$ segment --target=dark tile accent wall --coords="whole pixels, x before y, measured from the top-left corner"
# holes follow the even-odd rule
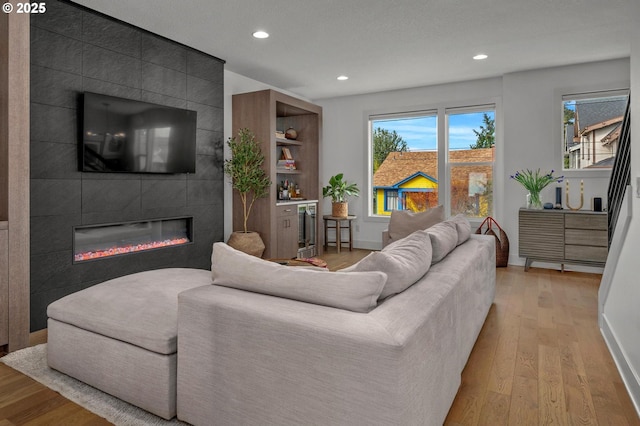
[[[48,1],[46,14],[32,16],[31,27],[31,331],[46,328],[46,308],[48,304],[66,295],[111,278],[141,271],[166,267],[210,268],[211,243],[223,240],[223,61],[182,45],[68,2]],[[79,96],[87,91],[189,109],[197,111],[197,158],[195,174],[156,175],[84,173],[78,171]],[[73,264],[73,226],[173,217],[192,216],[194,243],[190,244],[77,264]]]

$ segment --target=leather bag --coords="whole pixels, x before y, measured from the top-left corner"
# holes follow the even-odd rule
[[[487,217],[476,230],[475,234],[493,235],[496,240],[496,267],[505,267],[508,265],[509,249],[509,240],[506,233],[492,217]],[[498,233],[493,229],[497,229]]]

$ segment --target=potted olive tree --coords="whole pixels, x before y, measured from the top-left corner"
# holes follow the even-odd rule
[[[348,184],[343,178],[343,173],[340,173],[329,178],[329,185],[322,188],[323,197],[331,197],[332,201],[332,216],[337,217],[348,217],[348,203],[345,199],[349,196],[359,196],[359,189],[355,183]]]
[[[252,132],[247,128],[239,130],[238,136],[229,138],[228,143],[232,157],[224,161],[224,173],[229,177],[233,189],[238,191],[243,210],[243,230],[233,232],[227,243],[231,246],[246,253],[261,257],[265,248],[264,244],[258,232],[248,231],[247,222],[254,204],[256,200],[268,195],[271,182],[266,172],[262,167],[265,159],[259,143]]]

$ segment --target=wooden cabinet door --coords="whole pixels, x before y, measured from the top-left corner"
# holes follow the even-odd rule
[[[5,345],[8,343],[9,331],[9,318],[8,314],[9,292],[8,267],[8,230],[0,228],[0,308],[0,347]]]
[[[519,212],[519,256],[530,258],[561,262],[564,257],[564,213],[560,212],[545,210],[529,210],[521,209]]]
[[[276,257],[289,259],[297,257],[298,241],[298,214],[296,205],[287,205],[277,207],[277,244]]]

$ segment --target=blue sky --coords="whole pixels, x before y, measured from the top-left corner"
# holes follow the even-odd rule
[[[381,127],[390,131],[395,130],[408,144],[410,151],[431,150],[436,150],[437,146],[437,121],[436,116],[428,116],[426,117],[417,117],[404,119],[386,120],[380,120],[374,121],[373,128]],[[467,149],[476,142],[476,136],[473,130],[480,130],[480,127],[483,123],[483,112],[477,113],[449,114],[449,148],[453,150],[458,149]],[[493,119],[495,119],[494,111],[487,111],[488,115]]]

